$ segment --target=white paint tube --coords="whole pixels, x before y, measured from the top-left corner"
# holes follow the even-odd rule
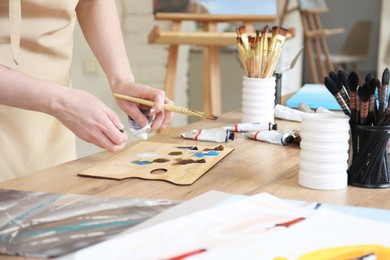
[[[315,112],[318,113],[334,113],[334,112],[330,110],[323,107],[318,107]]]
[[[307,113],[314,113],[314,109],[313,111],[306,103],[299,103],[298,108],[299,110]]]
[[[180,137],[187,139],[202,141],[218,142],[218,143],[222,142],[226,142],[230,140],[234,140],[234,133],[231,132],[227,129],[220,127],[222,128],[213,128],[196,130],[192,130],[184,132],[180,134]]]
[[[230,130],[228,131],[237,132],[251,132],[255,131],[272,130],[276,130],[277,128],[277,124],[272,122],[267,122],[269,123],[238,123],[230,125],[225,126],[224,128]]]
[[[305,112],[295,109],[285,106],[277,104],[274,109],[274,117],[276,118],[288,120],[293,121],[301,122],[303,117],[303,115]]]
[[[247,137],[255,140],[262,141],[274,144],[283,145],[291,144],[294,143],[294,133],[290,131],[265,130],[267,131],[263,131],[251,132],[245,134]]]
[[[148,136],[148,134],[151,130],[151,126],[153,122],[154,118],[154,117],[149,114],[149,111],[143,110],[140,111],[146,116],[148,120],[148,124],[143,127],[143,128],[136,123],[133,119],[128,116],[128,120],[130,133],[134,135],[136,137],[143,140],[147,140]]]

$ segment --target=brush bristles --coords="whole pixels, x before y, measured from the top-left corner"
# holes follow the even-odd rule
[[[359,78],[356,72],[351,72],[348,77],[348,84],[351,91],[356,91],[357,88],[359,84]]]
[[[383,73],[382,78],[382,84],[384,85],[388,85],[389,83],[389,81],[390,73],[388,68],[386,68]]]
[[[389,69],[385,68],[382,75],[382,82],[369,73],[364,77],[364,82],[360,84],[359,78],[356,72],[352,71],[349,75],[341,70],[338,71],[338,75],[332,71],[324,79],[324,84],[329,91],[335,98],[346,115],[350,116],[350,123],[371,126],[390,126],[390,94],[387,98],[388,83],[390,75]],[[344,89],[347,84],[348,88]]]
[[[186,112],[187,116],[188,115],[199,117],[205,119],[215,120],[219,117],[208,113],[198,111],[190,109],[189,108]]]
[[[255,36],[248,36],[244,25],[236,28],[237,35],[240,40],[237,43],[242,62],[244,66],[246,76],[254,78],[268,78],[273,76],[277,63],[279,57],[288,32],[288,30],[284,28],[275,26],[270,30],[270,28],[267,24],[262,31],[256,29]],[[245,48],[245,52],[241,51]]]
[[[334,97],[336,94],[337,96],[338,90],[336,83],[333,80],[333,79],[327,76],[326,76],[324,80],[324,84]]]

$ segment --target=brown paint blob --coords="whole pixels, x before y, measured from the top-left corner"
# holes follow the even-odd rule
[[[212,148],[206,148],[202,151],[212,151],[210,150],[219,151],[223,151],[224,150],[224,146],[223,145],[219,145],[219,146]]]
[[[168,170],[163,168],[157,168],[159,169],[155,169],[150,172],[151,174],[158,175],[166,173]]]
[[[196,146],[179,146],[175,148],[182,149],[197,150],[198,150],[198,147]]]
[[[172,151],[174,152],[170,152],[168,155],[176,156],[184,154],[180,151]]]
[[[158,159],[154,159],[153,162],[158,163],[164,163],[169,161],[169,159],[161,158],[156,158]]]
[[[192,160],[194,159],[184,159],[179,161],[175,164],[181,165],[185,165],[195,163],[206,163],[206,160],[204,159]]]

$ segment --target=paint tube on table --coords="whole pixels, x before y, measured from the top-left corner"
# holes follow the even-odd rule
[[[192,130],[184,132],[180,134],[180,137],[187,139],[197,140],[200,141],[221,142],[226,142],[230,140],[234,140],[234,133],[231,132],[227,129],[220,127],[222,128],[213,128],[196,130]]]
[[[298,108],[299,110],[307,113],[314,113],[314,111],[305,103],[299,103]]]
[[[323,107],[319,107],[314,111],[317,113],[335,113],[330,110]]]
[[[224,128],[230,130],[228,131],[237,132],[249,132],[267,130],[276,130],[277,128],[277,124],[272,122],[269,122],[265,123],[238,123],[230,125],[225,126]]]
[[[267,142],[269,143],[281,145],[285,145],[294,143],[294,134],[292,131],[278,130],[264,130],[266,131],[249,132],[245,134],[247,137],[255,140]]]
[[[303,115],[305,112],[298,110],[285,106],[277,104],[274,109],[274,117],[276,118],[288,120],[293,121],[301,122],[303,117]]]

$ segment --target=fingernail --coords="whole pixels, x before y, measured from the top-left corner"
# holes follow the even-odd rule
[[[120,132],[122,132],[123,134],[124,130],[124,126],[120,121],[119,123],[119,128]]]
[[[149,113],[152,115],[156,114],[155,113],[155,109],[153,108],[151,108]]]

